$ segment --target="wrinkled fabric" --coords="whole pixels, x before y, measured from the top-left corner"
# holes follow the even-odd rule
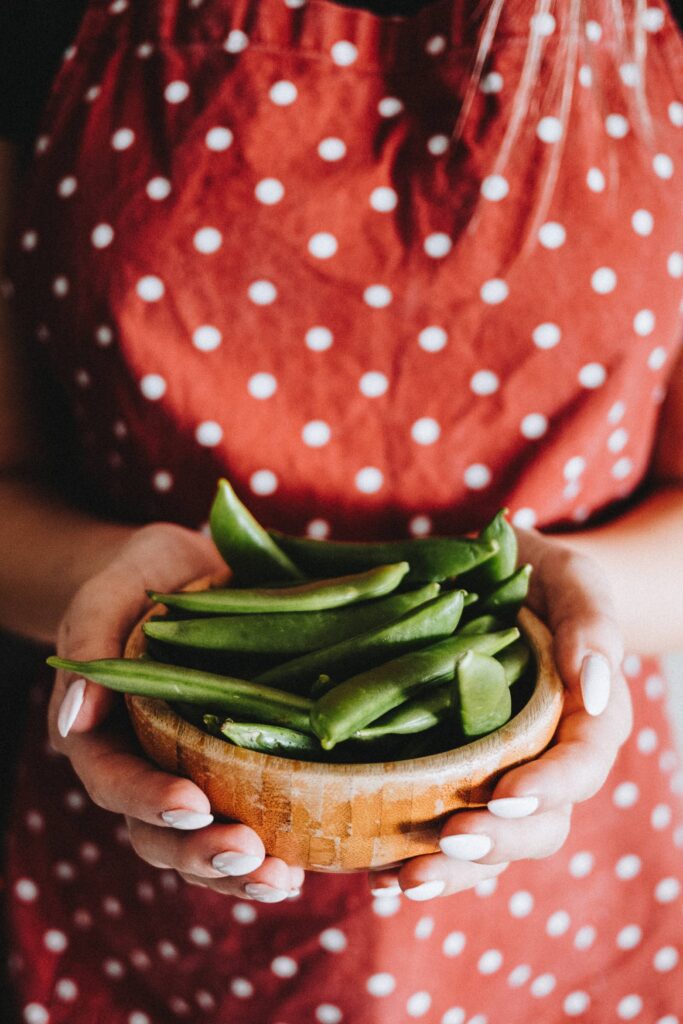
[[[406,536],[469,530],[506,504],[517,526],[572,526],[632,495],[648,469],[659,410],[679,345],[681,148],[680,40],[664,7],[650,6],[640,17],[647,53],[643,94],[629,40],[624,57],[608,3],[586,4],[575,49],[567,44],[572,8],[563,2],[536,12],[528,0],[505,2],[480,84],[467,88],[488,7],[439,1],[411,19],[384,19],[319,0],[132,3],[92,3],[55,83],[20,210],[11,280],[28,345],[73,412],[83,476],[99,506],[115,517],[204,525],[217,476],[225,473],[265,524],[318,537]],[[134,857],[121,822],[91,806],[68,765],[45,752],[43,714],[32,716],[9,856],[15,982],[27,1024],[157,1024],[173,1020],[267,1024],[393,1024],[418,1018],[428,1024],[526,1024],[531,1019],[674,1023],[683,1012],[681,975],[681,788],[657,662],[631,656],[626,662],[636,707],[636,728],[603,792],[576,810],[570,840],[555,858],[518,864],[473,892],[426,904],[370,899],[364,877],[309,875],[301,897],[273,907],[241,902],[184,886],[172,872],[158,872]],[[505,136],[520,107],[522,69],[537,50],[536,84],[514,137]]]

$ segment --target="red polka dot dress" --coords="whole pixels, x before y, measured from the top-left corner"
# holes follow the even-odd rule
[[[411,19],[383,18],[321,0],[95,0],[58,74],[25,189],[11,278],[33,359],[72,409],[84,479],[106,515],[139,522],[165,518],[202,527],[218,475],[227,474],[262,522],[315,537],[387,537],[463,531],[507,504],[521,527],[581,523],[633,492],[647,471],[657,418],[680,339],[682,146],[681,41],[660,0],[627,7],[624,39],[607,0],[480,3],[439,0]],[[195,1024],[516,1024],[564,1022],[674,1024],[683,1020],[683,823],[680,774],[668,727],[659,665],[631,654],[625,664],[635,701],[636,727],[602,793],[576,810],[568,844],[550,860],[521,862],[467,894],[417,905],[396,897],[372,901],[364,876],[309,875],[301,896],[274,906],[242,902],[185,886],[173,872],[155,870],[133,855],[122,821],[93,807],[69,766],[46,749],[42,715],[32,715],[12,832],[10,878],[14,980],[25,1024]]]

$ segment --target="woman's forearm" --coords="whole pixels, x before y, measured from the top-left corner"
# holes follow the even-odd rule
[[[84,581],[106,565],[121,548],[132,532],[132,528],[99,521],[69,506],[35,484],[10,475],[0,477],[0,627],[43,642],[53,642],[59,622],[73,595]]]
[[[614,595],[619,620],[627,649],[645,654],[683,649],[683,485],[667,485],[660,488],[614,521],[594,529],[563,535],[560,540],[573,549],[590,557],[603,567]]]

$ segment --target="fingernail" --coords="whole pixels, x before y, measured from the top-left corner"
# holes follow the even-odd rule
[[[71,683],[68,688],[59,710],[57,723],[59,732],[62,737],[66,738],[70,731],[83,704],[86,685],[86,679],[80,678]]]
[[[244,886],[244,892],[252,898],[258,901],[266,903],[271,903],[280,902],[288,897],[288,893],[263,883],[249,883]]]
[[[403,891],[405,896],[409,899],[415,901],[425,901],[441,895],[445,888],[445,882],[442,880],[434,880],[423,883],[419,885]]]
[[[513,819],[525,817],[534,813],[537,809],[539,805],[538,797],[532,796],[527,797],[515,797],[494,799],[488,802],[488,810],[497,817],[508,819]]]
[[[475,861],[489,853],[492,848],[493,843],[489,836],[482,834],[460,834],[442,837],[439,841],[440,850],[447,856],[456,860]]]
[[[213,822],[213,815],[182,809],[163,811],[160,816],[165,823],[179,830],[193,830],[205,827]]]
[[[605,657],[600,654],[592,653],[585,656],[582,662],[580,674],[580,683],[584,707],[588,714],[598,717],[605,709],[609,699],[611,680],[611,673],[609,663]]]
[[[371,888],[371,895],[375,898],[383,898],[400,896],[402,892],[400,885],[397,883],[391,885],[379,888]]]
[[[301,894],[301,888],[297,888],[290,890],[286,897],[291,900],[298,898]]]
[[[214,856],[211,862],[213,867],[218,871],[227,876],[239,876],[247,874],[253,871],[262,864],[264,858],[254,855],[250,855],[234,852],[223,852]]]

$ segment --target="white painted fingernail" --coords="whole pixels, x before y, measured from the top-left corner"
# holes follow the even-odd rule
[[[404,890],[404,895],[409,899],[415,901],[423,901],[431,899],[441,895],[445,888],[445,882],[442,880],[433,880],[421,884],[410,889]]]
[[[396,883],[391,885],[383,887],[370,889],[371,895],[375,898],[383,898],[400,896],[402,892],[400,885]]]
[[[585,656],[581,665],[580,682],[583,702],[586,712],[593,716],[599,716],[605,709],[609,699],[611,680],[611,673],[609,663],[605,657],[600,654],[592,653]]]
[[[245,893],[252,898],[258,901],[266,903],[271,903],[280,902],[288,898],[288,893],[263,883],[249,883],[244,886]]]
[[[160,816],[166,824],[180,830],[196,830],[207,826],[213,822],[213,815],[182,809],[163,811]]]
[[[57,724],[60,735],[65,739],[68,735],[74,723],[83,704],[86,685],[86,679],[80,678],[72,682],[68,688],[59,710]]]
[[[515,797],[494,799],[488,802],[488,810],[497,817],[508,819],[513,819],[525,817],[534,813],[537,809],[539,805],[538,797],[532,796],[527,797]]]
[[[440,850],[447,856],[456,860],[475,861],[489,853],[492,848],[493,843],[489,836],[482,834],[460,834],[441,837],[439,841]]]
[[[253,871],[262,864],[264,858],[254,855],[250,855],[234,852],[225,852],[217,854],[213,857],[211,862],[213,867],[218,871],[227,876],[239,876],[247,874]]]

